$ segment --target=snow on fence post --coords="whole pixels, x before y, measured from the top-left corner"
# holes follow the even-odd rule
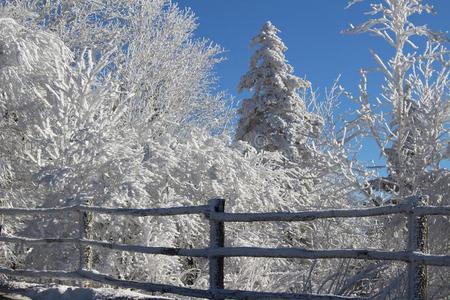
[[[89,239],[91,231],[92,223],[92,213],[84,211],[80,209],[78,210],[79,222],[79,239],[81,240],[85,238]],[[81,272],[83,269],[88,270],[92,269],[91,268],[92,262],[92,250],[91,246],[85,246],[80,243],[78,244],[79,252],[79,264],[78,268]],[[92,204],[92,199],[88,198],[81,198],[80,205],[84,205],[89,206]]]
[[[414,252],[420,252],[425,253],[427,250],[427,236],[428,232],[427,223],[427,216],[417,216],[415,213],[415,208],[423,204],[425,197],[416,196],[408,198],[410,206],[411,205],[408,217],[408,250],[411,254]],[[426,299],[427,285],[427,266],[411,260],[408,264],[408,299],[415,300],[422,300]]]
[[[217,257],[209,256],[209,286],[211,290],[224,289],[224,257]],[[225,234],[224,229],[224,221],[216,221],[209,217],[208,213],[205,215],[209,218],[210,230],[210,237],[209,248],[220,248],[224,247]],[[211,199],[208,203],[210,208],[209,213],[217,212],[221,213],[224,212],[225,199]]]

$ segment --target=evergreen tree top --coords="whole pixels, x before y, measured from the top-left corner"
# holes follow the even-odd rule
[[[238,89],[241,92],[246,89],[255,90],[255,97],[266,95],[278,95],[277,98],[282,99],[287,97],[293,97],[297,89],[309,87],[309,82],[306,81],[293,75],[294,70],[292,66],[288,64],[287,60],[284,54],[288,49],[278,35],[279,30],[268,20],[263,26],[259,34],[252,39],[250,45],[251,47],[260,46],[255,52],[250,61],[250,69],[241,79]]]
[[[288,49],[282,41],[277,34],[281,31],[273,25],[269,20],[263,26],[259,34],[251,40],[250,46],[253,47],[259,44],[265,48],[270,48],[276,50],[280,52],[284,52],[288,50]]]
[[[246,141],[259,150],[263,149],[269,151],[280,151],[291,158],[304,156],[304,145],[309,137],[317,136],[322,124],[318,117],[308,112],[304,102],[297,92],[298,89],[307,88],[309,83],[293,74],[294,70],[288,63],[284,53],[287,48],[277,34],[279,30],[270,22],[266,22],[259,33],[251,41],[250,46],[259,46],[251,58],[248,72],[242,76],[239,86],[239,92],[246,89],[254,91],[252,97],[244,100],[239,111],[241,116],[236,133],[236,139]]]

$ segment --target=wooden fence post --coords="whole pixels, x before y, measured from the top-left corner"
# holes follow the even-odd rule
[[[209,256],[209,286],[210,290],[224,289],[224,257],[213,257]],[[219,248],[224,247],[225,234],[224,229],[224,222],[214,220],[209,217],[210,231],[210,237],[209,248]],[[211,199],[208,203],[210,207],[210,212],[224,212],[225,199]]]
[[[92,213],[85,212],[78,209],[79,223],[79,240],[86,238],[90,239],[91,238],[90,234],[92,225]],[[92,266],[92,250],[91,246],[83,246],[80,242],[78,246],[79,250],[79,264],[78,269],[81,270],[85,269],[90,270]],[[83,204],[88,206],[92,204],[90,199],[82,199],[80,204]]]
[[[427,216],[417,216],[414,212],[415,208],[423,203],[424,197],[415,196],[408,199],[411,206],[408,216],[408,250],[410,253],[415,252],[421,252],[426,253],[427,249],[427,234],[428,236],[427,220]],[[427,266],[416,262],[409,262],[408,265],[408,288],[407,286],[408,299],[413,300],[425,300],[427,297]]]

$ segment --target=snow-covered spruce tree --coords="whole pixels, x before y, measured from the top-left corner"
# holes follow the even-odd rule
[[[370,33],[382,38],[394,49],[394,56],[383,58],[372,50],[372,55],[377,65],[377,70],[383,74],[384,80],[380,96],[373,99],[368,92],[369,72],[362,69],[359,98],[348,94],[351,99],[360,105],[356,119],[350,122],[353,134],[369,136],[378,146],[386,165],[387,176],[382,173],[369,181],[367,191],[378,205],[400,201],[411,195],[425,195],[429,197],[428,204],[437,205],[449,205],[450,187],[450,173],[441,164],[448,159],[450,115],[449,74],[449,53],[446,47],[447,39],[443,34],[431,31],[426,25],[416,25],[411,21],[415,15],[432,12],[433,8],[419,0],[387,0],[371,4],[370,14],[373,18],[362,24],[351,28],[348,33]],[[447,217],[429,217],[429,252],[441,254],[450,252],[449,225]],[[430,299],[438,299],[450,292],[447,285],[449,272],[444,268],[430,268],[429,277],[430,285],[428,295]],[[387,246],[404,244],[403,226],[398,218],[393,218],[385,223],[385,239],[391,242]],[[387,298],[404,297],[389,293],[393,290],[400,294],[404,292],[404,285],[400,284],[405,272],[401,272],[381,294]]]
[[[260,46],[251,58],[250,69],[241,79],[239,86],[239,92],[247,89],[255,91],[251,99],[244,99],[240,112],[240,118],[236,134],[236,139],[246,141],[259,150],[280,151],[290,157],[301,157],[306,154],[304,150],[304,144],[308,138],[319,135],[320,127],[320,119],[315,115],[308,112],[304,102],[298,95],[297,91],[308,87],[310,83],[293,75],[293,68],[287,63],[284,52],[288,49],[277,35],[279,31],[271,22],[266,22],[260,33],[252,39],[251,46]]]
[[[348,207],[356,204],[351,194],[359,189],[357,176],[354,171],[356,164],[352,164],[342,144],[336,140],[333,132],[322,132],[322,127],[333,131],[336,125],[332,118],[334,103],[341,94],[336,84],[331,90],[324,105],[315,102],[318,114],[308,112],[303,98],[299,96],[298,91],[309,87],[309,83],[293,75],[293,69],[287,62],[283,53],[288,49],[277,35],[278,30],[268,21],[257,36],[252,39],[251,46],[259,46],[250,63],[250,70],[241,79],[239,90],[249,89],[254,91],[253,97],[244,101],[240,110],[240,118],[235,139],[247,142],[263,153],[275,153],[285,158],[266,165],[274,171],[281,169],[284,176],[299,182],[295,185],[284,185],[285,194],[298,193],[299,188],[307,191],[307,197],[294,201],[290,200],[270,205],[276,207],[282,203],[285,210],[317,209],[321,207]],[[243,287],[258,289],[265,285],[269,285],[269,281],[280,282],[279,287],[288,285],[290,290],[322,293],[332,290],[337,294],[363,292],[367,287],[363,282],[372,276],[372,268],[364,263],[345,261],[340,265],[328,262],[313,263],[297,260],[287,261],[278,261],[270,263],[252,260],[268,274],[272,270],[278,270],[280,277],[268,277],[251,280]],[[296,224],[282,225],[284,234],[279,238],[279,245],[316,248],[325,247],[353,247],[364,242],[354,240],[355,231],[349,228],[368,228],[368,222],[350,222],[341,220],[332,222],[335,228],[327,221],[319,221],[312,224]],[[306,237],[308,232],[321,235],[323,229],[329,233],[338,230],[337,236],[349,238],[338,241],[331,235],[327,235],[327,241],[318,242],[317,236]],[[296,284],[288,273],[298,277],[302,276],[305,280]],[[347,278],[341,285],[334,280],[335,277]],[[309,270],[311,276],[301,275],[303,270]],[[254,267],[246,276],[254,276]],[[235,274],[236,282],[243,275]],[[314,93],[303,93],[315,98]],[[347,265],[347,271],[342,270],[342,265]],[[283,279],[287,284],[280,284]]]

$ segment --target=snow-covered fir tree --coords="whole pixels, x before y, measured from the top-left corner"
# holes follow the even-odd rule
[[[242,77],[238,88],[240,92],[247,89],[254,91],[253,97],[244,100],[240,112],[240,119],[236,133],[236,139],[246,141],[259,150],[274,151],[278,150],[291,158],[301,157],[306,154],[304,150],[304,145],[307,139],[318,135],[321,128],[321,121],[317,116],[307,111],[304,101],[298,94],[298,90],[307,88],[309,83],[293,74],[293,67],[287,63],[284,53],[288,49],[277,35],[279,31],[271,22],[266,22],[262,28],[260,33],[252,39],[251,46],[260,46],[251,58],[249,71]]]

